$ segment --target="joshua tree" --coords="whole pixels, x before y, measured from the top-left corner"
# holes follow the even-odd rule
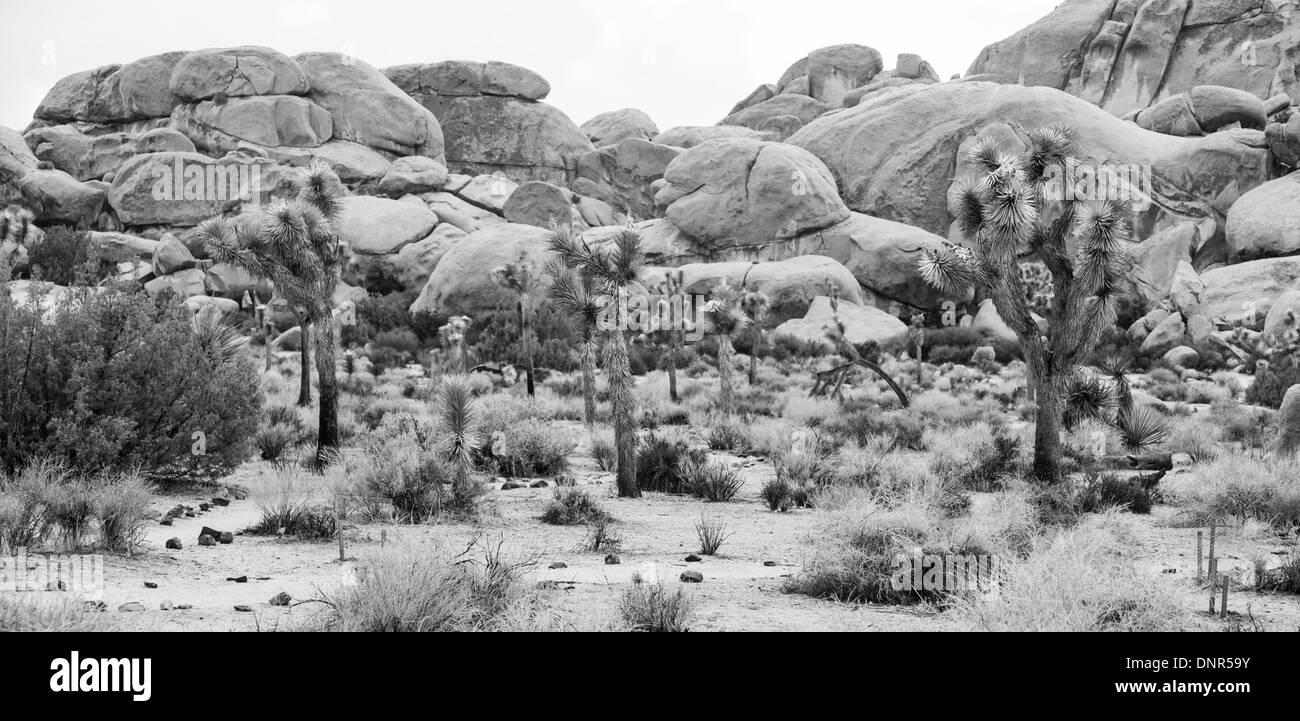
[[[595,334],[602,312],[601,306],[593,294],[588,280],[569,267],[560,258],[554,258],[547,263],[547,273],[551,278],[550,297],[558,301],[564,310],[579,326],[582,338],[580,359],[584,405],[584,422],[589,429],[594,426],[596,413],[595,394],[595,360],[597,349]],[[573,242],[567,230],[554,230],[553,234],[566,239],[558,242]]]
[[[614,239],[611,248],[593,247],[567,230],[556,229],[549,237],[548,246],[562,264],[575,274],[557,276],[551,287],[551,295],[565,311],[574,315],[593,318],[596,331],[603,338],[607,373],[613,409],[617,467],[617,484],[620,497],[640,497],[636,471],[636,449],[637,435],[636,406],[628,354],[628,342],[624,320],[629,286],[636,281],[644,261],[640,237],[630,228],[620,232]]]
[[[680,399],[677,388],[677,361],[682,343],[683,332],[694,319],[687,320],[686,314],[694,309],[687,306],[685,296],[682,292],[684,282],[682,270],[668,270],[665,275],[665,280],[653,290],[661,297],[658,309],[659,328],[648,335],[650,338],[664,348],[663,361],[668,376],[670,401],[677,403]],[[674,303],[680,303],[682,310],[680,318],[673,318],[673,307]],[[680,328],[674,327],[675,321],[679,321],[684,325]]]
[[[715,294],[705,306],[706,331],[716,337],[718,345],[717,361],[719,376],[719,394],[718,403],[723,415],[730,415],[733,407],[732,390],[733,357],[735,353],[732,339],[741,336],[747,332],[752,321],[743,311],[740,294],[724,284]]]
[[[1073,132],[1055,125],[1026,132],[1026,149],[1018,154],[1003,153],[993,142],[978,142],[969,157],[981,176],[956,183],[950,203],[958,209],[957,222],[969,248],[950,244],[924,253],[919,265],[921,278],[942,292],[960,292],[975,282],[991,296],[1002,319],[1018,335],[1037,398],[1033,476],[1047,483],[1060,479],[1061,428],[1067,384],[1106,326],[1113,324],[1130,264],[1124,246],[1131,236],[1131,212],[1127,198],[1091,200],[1053,199],[1048,191],[1052,177],[1074,163]],[[1052,274],[1053,295],[1048,336],[1042,334],[1032,314],[1019,264],[1021,258],[1036,255]]]
[[[750,345],[750,355],[748,371],[748,383],[752,386],[757,384],[757,376],[758,358],[767,337],[762,323],[766,322],[770,309],[770,299],[764,294],[758,291],[746,290],[741,293],[739,300],[741,312],[751,321],[748,325],[748,338]]]
[[[908,336],[909,344],[914,350],[916,369],[917,388],[920,388],[924,378],[924,368],[923,353],[925,342],[925,318],[924,313],[917,313],[912,315]]]
[[[527,392],[530,397],[535,397],[534,372],[534,354],[530,321],[532,313],[531,300],[533,280],[526,260],[522,253],[517,263],[507,264],[493,269],[492,275],[497,284],[516,293],[518,300],[518,311],[520,322],[520,338],[526,358],[527,368]]]
[[[334,338],[331,329],[333,296],[339,277],[342,260],[342,248],[333,227],[340,211],[341,184],[336,174],[325,164],[316,163],[293,201],[276,201],[264,212],[259,226],[252,230],[223,216],[206,221],[198,230],[213,258],[244,269],[253,276],[271,280],[278,294],[297,308],[306,324],[319,328],[314,337],[316,365],[320,388],[317,463],[324,464],[338,447],[337,396]],[[303,345],[306,353],[307,334],[304,326]]]
[[[465,336],[470,324],[471,320],[468,316],[456,316],[448,319],[448,322],[439,328],[438,332],[442,345],[450,350],[453,360],[453,368],[459,372],[466,372],[467,366],[465,355]]]

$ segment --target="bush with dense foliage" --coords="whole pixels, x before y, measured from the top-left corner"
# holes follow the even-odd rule
[[[262,400],[255,360],[215,336],[197,331],[174,295],[167,293],[154,297],[127,285],[89,289],[72,288],[48,312],[36,306],[36,299],[20,308],[0,294],[0,451],[0,468],[13,470],[31,455],[48,455],[66,461],[77,469],[141,469],[148,475],[162,478],[194,474],[214,478],[231,470],[248,456]]]

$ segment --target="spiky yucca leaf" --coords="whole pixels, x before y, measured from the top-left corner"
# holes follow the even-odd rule
[[[1108,411],[1115,405],[1115,398],[1112,389],[1098,377],[1089,375],[1077,374],[1067,382],[1065,393],[1065,411],[1063,415],[1063,424],[1067,430],[1072,430],[1084,421],[1091,420],[1104,423],[1108,421]]]
[[[932,288],[947,294],[958,293],[970,287],[976,278],[976,274],[973,259],[969,250],[950,244],[945,244],[938,248],[929,248],[923,249],[918,265],[919,272],[923,281]]]
[[[1021,166],[1024,171],[1026,180],[1032,183],[1037,183],[1043,180],[1049,168],[1054,167],[1064,169],[1067,162],[1076,152],[1075,131],[1071,128],[1058,123],[1054,123],[1046,126],[1037,127],[1026,131],[1026,149],[1021,157]]]
[[[222,363],[229,363],[236,359],[242,349],[248,345],[250,339],[237,329],[223,323],[223,314],[211,304],[199,310],[191,320],[192,331],[203,347],[207,349]]]
[[[1170,429],[1167,422],[1148,407],[1137,407],[1129,414],[1119,419],[1116,425],[1124,448],[1131,453],[1137,453],[1160,444],[1167,440],[1170,434]]]
[[[957,208],[956,221],[961,235],[969,242],[973,242],[978,236],[984,224],[984,198],[981,184],[969,178],[961,178],[954,183],[949,192],[950,204]]]
[[[317,160],[309,167],[308,176],[300,188],[298,198],[305,203],[309,204],[318,210],[324,219],[331,223],[336,222],[341,213],[341,199],[347,192],[334,170],[326,163]]]
[[[556,301],[562,311],[571,317],[578,319],[580,326],[585,329],[596,329],[606,307],[599,298],[591,293],[583,279],[557,259],[548,264],[547,271],[552,280],[548,293],[549,297]]]
[[[1006,157],[996,140],[986,137],[978,140],[970,149],[968,153],[968,159],[971,164],[984,172],[992,174],[998,171],[1003,167]]]

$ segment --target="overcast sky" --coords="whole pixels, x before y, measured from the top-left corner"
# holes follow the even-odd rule
[[[1003,38],[1049,12],[1059,0],[461,0],[457,2],[376,0],[151,0],[0,0],[0,124],[23,130],[49,86],[68,74],[110,63],[123,63],[160,52],[250,44],[269,46],[291,55],[310,49],[348,52],[378,67],[452,59],[508,61],[535,70],[548,79],[553,89],[549,100],[580,124],[601,111],[634,106],[647,111],[660,127],[714,124],[757,85],[775,81],[790,64],[817,47],[845,43],[867,44],[881,51],[888,69],[899,52],[916,52],[931,62],[943,79],[965,71],[983,46]]]

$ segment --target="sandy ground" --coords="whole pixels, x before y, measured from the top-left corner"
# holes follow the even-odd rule
[[[782,592],[783,580],[801,568],[807,534],[815,530],[817,510],[772,513],[759,501],[759,488],[774,472],[770,461],[717,454],[719,459],[741,464],[746,482],[736,500],[721,505],[650,493],[640,501],[614,498],[613,475],[601,472],[587,455],[576,457],[573,474],[619,521],[616,528],[623,539],[618,565],[606,565],[604,552],[575,551],[587,533],[585,528],[547,526],[538,519],[553,491],[549,488],[490,492],[495,511],[481,525],[447,524],[421,526],[349,525],[346,532],[348,561],[339,563],[337,543],[296,541],[241,533],[261,516],[254,500],[235,501],[170,526],[151,526],[141,552],[133,557],[111,557],[106,560],[104,602],[129,630],[247,631],[300,628],[321,608],[307,600],[351,578],[356,559],[391,544],[459,552],[476,537],[503,541],[507,556],[537,560],[528,573],[532,580],[555,582],[538,600],[549,628],[598,631],[610,622],[620,593],[637,573],[675,585],[684,569],[700,570],[705,582],[689,587],[697,600],[694,631],[940,631],[955,629],[955,621],[928,608],[843,604]],[[1181,589],[1189,609],[1204,612],[1209,596],[1196,587],[1195,530],[1166,525],[1173,510],[1162,506],[1149,517],[1137,517],[1140,567]],[[1300,629],[1300,597],[1234,591],[1229,606],[1232,611],[1253,614],[1269,631]],[[1282,551],[1283,539],[1244,539],[1228,533],[1218,545],[1226,567],[1248,568],[1252,554]],[[732,534],[717,556],[688,564],[683,558],[699,550],[694,525],[702,516],[724,520]],[[237,532],[234,544],[202,547],[195,543],[202,526]],[[229,481],[254,489],[271,471],[261,462],[247,465]],[[159,513],[179,503],[195,506],[207,498],[192,494],[159,498]],[[1235,624],[1199,613],[1190,630],[1220,630]],[[270,606],[270,599],[283,590],[296,600],[289,608]],[[119,605],[138,600],[148,610],[122,613]],[[166,550],[163,544],[174,535],[183,541],[183,550]],[[192,609],[160,611],[163,601]],[[235,611],[235,605],[248,605],[250,612]],[[556,561],[568,567],[548,569]]]

